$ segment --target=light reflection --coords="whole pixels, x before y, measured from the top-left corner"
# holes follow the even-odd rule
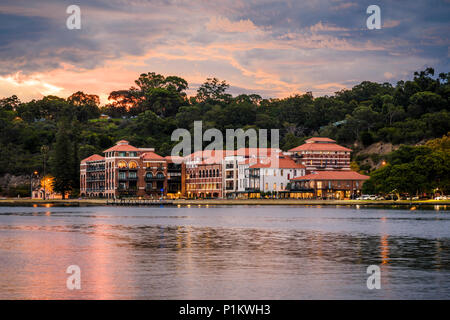
[[[388,236],[389,235],[385,234],[381,237],[381,251],[382,265],[388,264],[389,260],[389,249]]]

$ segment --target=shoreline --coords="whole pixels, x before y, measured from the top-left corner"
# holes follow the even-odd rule
[[[450,205],[450,200],[426,200],[420,201],[398,200],[397,201],[391,200],[320,200],[286,199],[210,199],[182,200],[170,200],[172,206],[203,205],[229,205],[233,206],[246,205],[261,205],[265,206],[276,205],[328,205],[332,206],[341,205],[354,206],[358,205],[363,206],[403,205],[407,206],[434,205]],[[107,199],[77,199],[55,200],[15,199],[0,199],[0,206],[41,206],[50,205],[73,206],[115,206],[111,204],[107,204]]]

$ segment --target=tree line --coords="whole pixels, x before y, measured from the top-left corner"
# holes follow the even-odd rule
[[[15,96],[0,99],[0,147],[2,154],[0,161],[0,174],[26,175],[35,170],[43,171],[43,157],[40,151],[43,145],[50,146],[48,172],[55,176],[56,191],[73,190],[76,194],[78,187],[78,164],[80,160],[94,153],[100,153],[120,139],[125,139],[138,146],[154,147],[159,154],[168,155],[175,143],[169,138],[176,127],[192,130],[194,120],[203,120],[203,129],[216,128],[223,131],[229,128],[280,129],[280,147],[287,150],[304,142],[306,138],[316,135],[331,137],[340,143],[357,149],[381,141],[397,144],[415,144],[421,141],[441,137],[450,131],[449,99],[450,87],[449,81],[450,73],[435,74],[431,67],[423,71],[415,72],[411,80],[398,81],[396,85],[364,81],[350,89],[346,89],[329,96],[315,97],[309,92],[280,99],[266,99],[257,94],[243,94],[235,96],[229,94],[229,83],[215,78],[208,78],[197,90],[196,95],[188,97],[186,92],[190,86],[186,80],[176,76],[165,76],[151,72],[140,75],[131,88],[110,92],[108,104],[101,106],[98,95],[77,92],[66,99],[54,96],[46,96],[39,100],[23,102]],[[110,119],[100,119],[101,114],[109,115]]]

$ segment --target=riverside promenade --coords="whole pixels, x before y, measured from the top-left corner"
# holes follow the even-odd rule
[[[450,205],[450,200],[422,200],[418,201],[402,200],[327,200],[283,199],[201,199],[183,200],[185,199],[156,201],[133,199],[128,199],[123,201],[117,200],[115,202],[105,199],[77,199],[55,200],[39,200],[23,198],[5,198],[0,200],[0,206],[34,206],[54,205],[69,206],[97,206],[120,205],[139,205],[143,206],[148,205],[171,205],[178,206],[193,205],[197,206],[216,205],[222,206],[227,205],[261,205],[265,206],[270,205],[330,205],[334,206],[339,205],[348,205],[353,206],[358,205],[363,206],[386,205]]]

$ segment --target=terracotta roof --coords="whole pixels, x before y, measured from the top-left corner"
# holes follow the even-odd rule
[[[303,176],[297,177],[290,180],[366,180],[370,178],[369,176],[360,174],[358,172],[352,171],[319,171],[316,173],[310,174]]]
[[[203,160],[209,163],[220,163],[223,159],[225,156],[234,154],[234,150],[205,150],[201,151],[197,151],[185,157],[185,161],[187,161],[191,160],[195,158],[200,158],[203,162]]]
[[[307,151],[344,151],[351,152],[352,150],[334,143],[306,143],[304,144],[299,146],[295,148],[289,150],[290,152]]]
[[[241,161],[237,164],[256,164],[258,161],[258,159],[254,158],[248,158],[246,159]]]
[[[307,143],[326,142],[335,143],[336,141],[332,139],[325,137],[313,137],[311,138],[306,140],[305,142]]]
[[[285,157],[275,158],[271,157],[273,158],[264,159],[253,165],[249,167],[252,168],[273,168],[294,169],[300,169],[305,168],[305,166],[297,163],[289,157]]]
[[[165,158],[153,152],[149,151],[147,151],[141,155],[141,158],[144,160],[165,160]]]
[[[272,154],[280,153],[281,151],[280,149],[272,148],[241,148],[237,150],[236,149],[234,155],[251,156],[262,157],[266,157],[271,155]]]
[[[125,140],[121,140],[116,143],[116,145],[104,151],[104,152],[119,151],[139,151],[141,150],[133,146],[129,145],[129,142]]]
[[[164,157],[167,161],[172,162],[180,163],[184,161],[183,160],[184,158],[180,156],[166,156]]]
[[[94,154],[89,157],[82,160],[81,163],[84,163],[94,161],[100,161],[105,159],[105,158],[97,154]]]

